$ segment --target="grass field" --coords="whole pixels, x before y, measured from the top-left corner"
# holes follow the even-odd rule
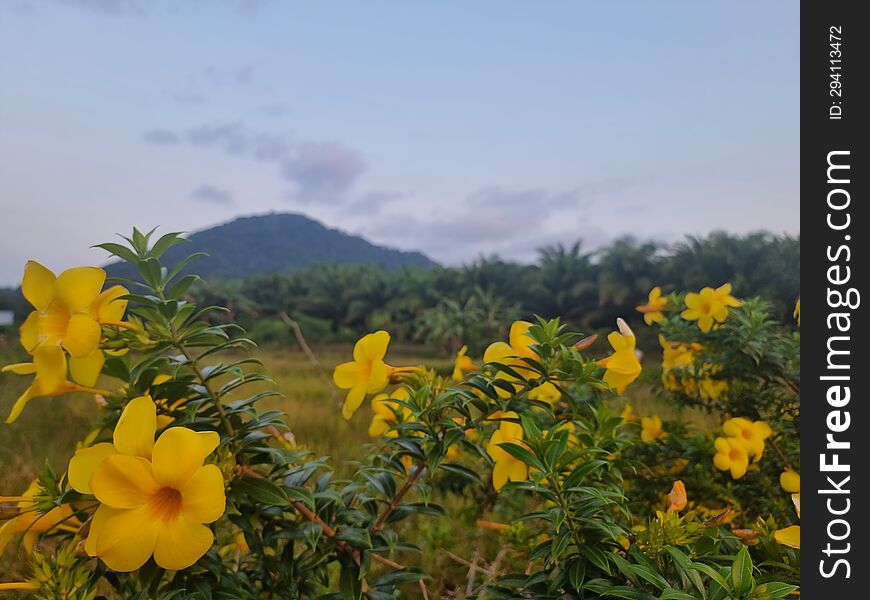
[[[332,457],[339,476],[350,476],[353,471],[353,461],[365,456],[365,445],[374,441],[366,435],[371,413],[365,405],[350,422],[340,417],[343,393],[332,385],[331,372],[335,364],[350,359],[351,347],[315,348],[318,365],[297,349],[262,348],[255,351],[282,395],[265,401],[259,405],[261,409],[281,409],[287,414],[287,421],[300,447]],[[42,468],[45,460],[56,470],[63,471],[78,442],[86,436],[98,417],[93,397],[81,393],[65,397],[34,399],[14,425],[0,425],[0,494],[14,494],[23,490]],[[498,507],[479,494],[443,494],[434,498],[448,509],[449,517],[408,523],[405,527],[417,527],[425,542],[422,557],[408,557],[401,559],[413,564],[422,561],[427,571],[439,577],[430,587],[433,591],[457,590],[447,597],[463,598],[470,565],[461,560],[472,561],[476,554],[480,555],[479,564],[496,561],[500,567],[510,566],[511,556],[499,554],[499,533],[475,528],[475,519],[484,518],[498,520]],[[703,430],[714,427],[708,416],[692,411],[675,412],[673,404],[649,396],[648,386],[639,385],[632,389],[629,398],[637,414],[660,414],[664,417],[681,417]],[[420,347],[391,348],[389,359],[395,365],[424,364],[445,371],[452,366],[452,359],[429,355]],[[4,373],[0,378],[0,415],[5,416],[15,399],[26,387],[29,378]],[[24,575],[23,549],[12,542],[0,559],[0,581]],[[0,365],[23,359],[14,336],[0,337]],[[450,546],[453,555],[443,551]]]

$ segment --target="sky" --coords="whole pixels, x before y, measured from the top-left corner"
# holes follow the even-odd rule
[[[296,211],[379,244],[423,252],[443,264],[462,264],[485,254],[531,262],[539,247],[582,239],[589,250],[623,235],[667,241],[711,231],[799,233],[799,11],[797,2],[582,1],[288,2],[277,0],[5,0],[0,11],[0,285],[17,285],[26,260],[33,258],[55,270],[105,262],[105,252],[89,248],[133,228],[191,232],[244,215]]]

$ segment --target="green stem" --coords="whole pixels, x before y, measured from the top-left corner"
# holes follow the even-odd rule
[[[235,443],[235,431],[225,411],[222,403],[219,397],[203,374],[200,368],[197,360],[181,342],[174,339],[174,330],[173,332],[173,345],[187,360],[192,370],[203,386],[211,400],[217,411],[220,419],[228,435]]]

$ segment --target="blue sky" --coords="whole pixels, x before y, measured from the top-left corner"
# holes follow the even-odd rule
[[[590,248],[624,234],[667,240],[720,228],[735,231],[799,232],[798,2],[588,2],[450,1],[284,2],[276,0],[10,0],[0,5],[0,196],[4,227],[0,242],[0,285],[17,283],[25,260],[32,257],[55,269],[102,261],[104,254],[88,247],[133,227],[192,231],[242,215],[279,211],[298,211],[381,244],[423,251],[442,263],[457,264],[490,253],[530,261],[540,246],[584,238]]]

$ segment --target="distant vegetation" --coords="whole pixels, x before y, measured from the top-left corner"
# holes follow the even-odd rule
[[[649,289],[658,284],[666,294],[675,289],[694,289],[732,281],[737,296],[759,296],[773,303],[774,314],[783,319],[790,314],[800,289],[800,238],[760,233],[738,236],[720,232],[669,246],[625,238],[597,251],[587,253],[579,242],[569,247],[559,245],[542,248],[534,265],[522,264],[486,257],[461,267],[438,267],[419,253],[405,253],[377,247],[297,215],[273,215],[239,220],[191,236],[191,243],[172,248],[166,255],[204,250],[214,254],[193,263],[197,272],[212,272],[190,289],[198,302],[229,307],[227,319],[242,323],[258,343],[296,343],[283,315],[297,321],[309,342],[349,341],[368,331],[387,328],[399,342],[424,342],[445,352],[456,350],[460,343],[467,343],[475,350],[500,335],[503,325],[517,318],[562,316],[570,325],[588,333],[612,326],[616,316],[635,316],[634,307],[644,302]],[[0,290],[0,309],[13,309],[21,320],[27,311],[18,290]],[[296,237],[280,242],[278,231],[292,225]],[[649,347],[656,341],[640,338],[639,345]],[[351,255],[366,264],[346,263]],[[275,240],[263,234],[274,227]],[[180,259],[169,255],[168,263]],[[117,277],[119,269],[108,268]]]
[[[525,265],[488,257],[458,268],[405,268],[394,270],[372,265],[316,265],[290,274],[262,274],[231,281],[211,280],[197,284],[191,292],[200,302],[231,307],[229,318],[242,323],[259,342],[291,343],[293,334],[282,318],[284,314],[299,322],[308,340],[354,340],[360,333],[386,328],[401,342],[425,342],[449,352],[466,342],[476,349],[497,336],[504,323],[536,314],[548,318],[560,316],[582,331],[590,332],[612,326],[616,316],[637,317],[634,307],[645,302],[649,289],[658,284],[667,293],[676,289],[692,289],[732,282],[737,296],[760,296],[773,303],[774,313],[783,318],[790,314],[800,291],[800,238],[759,233],[737,236],[719,232],[704,238],[690,238],[672,247],[624,238],[598,251],[586,253],[579,242],[570,247],[554,246],[542,249],[535,264]]]

